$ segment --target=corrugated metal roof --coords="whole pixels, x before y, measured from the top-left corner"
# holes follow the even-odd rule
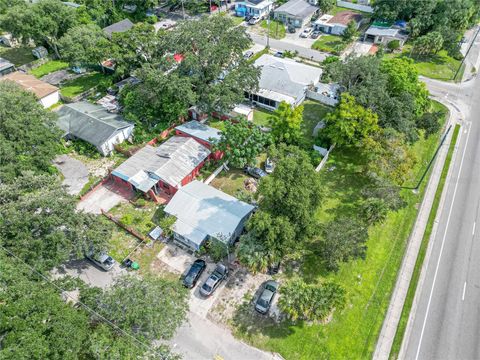
[[[93,104],[86,102],[79,102],[63,105],[57,112],[59,116],[57,124],[66,134],[70,134],[91,144],[98,147],[105,143],[116,131],[133,126],[133,124],[123,121],[123,117],[117,114],[113,114],[106,111],[102,106]]]
[[[399,31],[398,29],[381,27],[374,26],[370,26],[366,32],[365,33],[366,35],[377,36],[386,36],[395,37]]]
[[[225,241],[229,241],[240,223],[247,215],[251,213],[254,207],[199,181],[196,180],[179,189],[165,208],[165,212],[177,218],[174,228],[179,230],[181,235],[200,245],[197,241],[203,241],[202,235],[206,234],[219,240]]]
[[[221,131],[201,123],[195,120],[187,122],[176,127],[176,129],[199,139],[206,141],[210,143],[220,140],[221,136]]]
[[[0,71],[14,67],[14,64],[13,64],[5,59],[1,58],[0,59]]]
[[[318,9],[318,7],[311,5],[307,1],[303,0],[290,0],[273,11],[276,12],[283,12],[295,17],[302,18],[306,18],[313,15]]]
[[[185,177],[191,173],[196,167],[210,155],[210,150],[191,138],[175,136],[169,139],[157,147],[147,145],[138,151],[113,171],[112,174],[121,178],[131,183],[139,190],[146,192],[155,184],[160,180],[172,186],[177,187]]]

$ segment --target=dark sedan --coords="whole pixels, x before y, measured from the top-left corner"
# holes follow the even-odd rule
[[[196,284],[201,275],[205,269],[206,268],[206,264],[204,260],[198,259],[191,265],[191,266],[187,274],[183,280],[183,285],[189,289],[193,288]]]
[[[211,295],[219,285],[226,277],[228,273],[227,267],[223,264],[218,264],[215,269],[210,275],[200,289],[200,292],[202,295],[207,297]]]
[[[265,176],[267,176],[267,173],[263,170],[257,167],[244,166],[244,172],[249,175],[257,179],[259,179]]]
[[[255,310],[262,314],[267,314],[269,310],[275,296],[277,292],[279,284],[275,281],[271,280],[266,282],[262,292],[258,298],[255,304]]]

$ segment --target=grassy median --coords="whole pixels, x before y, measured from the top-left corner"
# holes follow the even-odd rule
[[[421,271],[428,246],[429,241],[438,210],[440,201],[446,181],[447,174],[452,160],[454,150],[460,129],[460,125],[456,124],[454,131],[440,179],[435,195],[431,210],[417,259],[405,302],[392,347],[390,355],[390,359],[396,359],[399,353],[408,321],[416,290]]]

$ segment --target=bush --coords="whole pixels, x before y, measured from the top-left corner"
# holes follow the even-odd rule
[[[400,48],[400,41],[398,40],[394,40],[390,41],[387,45],[387,48],[392,51],[396,50]]]
[[[124,214],[120,219],[121,223],[127,226],[132,225],[134,221],[134,219],[132,215],[130,214]]]
[[[157,16],[153,15],[146,17],[146,22],[149,24],[155,24],[158,20]]]
[[[280,292],[281,296],[278,303],[280,310],[292,321],[300,320],[311,321],[325,321],[332,313],[336,309],[341,309],[345,304],[345,290],[340,286],[332,282],[328,282],[317,285],[315,284],[308,284],[300,279],[295,279],[290,281],[280,288]]]

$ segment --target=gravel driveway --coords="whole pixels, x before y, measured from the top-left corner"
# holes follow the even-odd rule
[[[64,178],[62,184],[67,187],[67,192],[72,195],[76,195],[80,193],[84,186],[88,183],[89,177],[89,173],[87,168],[82,162],[67,155],[60,155],[55,158],[54,163],[55,167],[57,167],[62,174]]]

